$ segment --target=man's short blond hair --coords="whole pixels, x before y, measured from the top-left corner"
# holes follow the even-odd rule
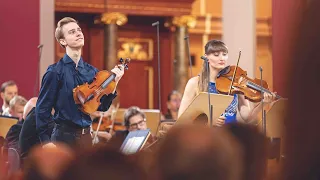
[[[60,43],[60,39],[63,39],[64,37],[64,36],[62,28],[63,26],[71,22],[77,23],[78,25],[78,22],[74,19],[70,17],[66,17],[62,19],[57,23],[57,26],[55,32],[55,37],[59,44],[64,48],[66,47]]]
[[[10,109],[15,108],[13,107],[17,104],[23,106],[25,106],[27,102],[27,100],[23,97],[18,95],[16,96],[10,100],[9,107]]]

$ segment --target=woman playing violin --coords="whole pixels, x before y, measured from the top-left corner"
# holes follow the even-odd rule
[[[226,109],[225,113],[212,123],[217,126],[220,126],[226,123],[236,122],[242,120],[247,123],[251,122],[256,119],[261,109],[261,103],[254,107],[255,108],[250,108],[248,100],[241,94],[234,94],[234,98],[230,105]],[[218,93],[216,86],[216,79],[219,72],[227,66],[228,54],[228,49],[226,45],[221,41],[217,40],[211,40],[206,44],[205,49],[205,57],[208,58],[209,64],[210,78],[210,82],[209,89],[210,93]],[[208,84],[207,65],[204,60],[201,72],[199,75],[190,79],[187,84],[183,95],[178,115],[179,117],[189,105],[195,96],[200,92],[208,92]],[[264,93],[264,105],[269,104],[275,100],[275,94]]]

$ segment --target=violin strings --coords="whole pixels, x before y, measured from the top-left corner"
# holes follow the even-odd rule
[[[103,91],[103,90],[104,89],[99,89],[99,91],[95,94],[98,95]]]
[[[94,91],[95,96],[96,95],[99,95],[102,91],[101,87],[100,87],[98,88]]]
[[[102,89],[106,89],[101,86],[95,90],[94,93],[99,94],[104,90]],[[101,84],[103,85],[105,82],[105,81]]]
[[[101,93],[103,89],[102,90],[101,86],[95,90],[96,95],[97,94],[100,94]]]
[[[101,88],[97,88],[94,92],[95,94],[99,93],[100,89]]]

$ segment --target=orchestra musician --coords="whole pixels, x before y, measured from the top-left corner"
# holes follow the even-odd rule
[[[124,141],[129,132],[139,130],[145,130],[148,128],[147,125],[147,121],[145,113],[138,107],[136,106],[131,106],[125,111],[124,116],[124,124],[126,128],[126,130],[122,131],[116,131],[116,132],[115,136],[119,138],[120,136],[123,141]],[[152,133],[150,137],[148,140],[149,142],[153,142],[156,138]]]
[[[213,120],[213,124],[216,126],[221,126],[226,123],[230,123],[239,121],[243,121],[246,123],[250,123],[255,120],[258,115],[260,111],[262,106],[261,102],[257,104],[254,108],[250,108],[249,102],[243,95],[239,94],[234,94],[234,98],[230,105],[226,109],[224,114],[220,116],[217,120]],[[210,40],[205,46],[205,57],[209,59],[210,82],[209,89],[210,93],[218,93],[215,83],[218,73],[227,66],[228,54],[228,49],[224,42],[217,40]],[[192,78],[188,81],[182,98],[181,103],[179,110],[178,117],[182,116],[181,115],[189,105],[195,96],[200,92],[208,92],[208,78],[206,64],[204,60],[201,72],[198,76]],[[275,100],[276,95],[274,94],[264,93],[263,105],[266,106]]]
[[[181,95],[178,91],[174,90],[170,92],[167,98],[167,106],[168,110],[166,114],[164,116],[165,120],[169,120],[176,121],[178,116],[178,111],[180,106],[181,100]]]
[[[143,113],[139,107],[135,106],[130,106],[124,113],[124,124],[126,128],[126,130],[122,131],[116,131],[115,137],[116,136],[122,136],[123,140],[124,140],[130,131],[142,130],[146,130],[147,129],[146,118],[145,114]]]
[[[94,143],[92,144],[98,144],[96,143],[102,142],[106,143],[107,142],[112,138],[112,135],[109,128],[114,128],[112,127],[110,127],[112,122],[112,111],[114,111],[115,107],[112,103],[109,108],[106,112],[95,112],[91,114],[91,118],[93,122],[91,126],[91,129],[93,141]],[[102,118],[102,121],[98,130],[98,125],[101,118]],[[107,130],[109,129],[109,133]],[[97,136],[94,135],[96,134]]]
[[[59,142],[65,143],[73,147],[77,145],[88,147],[92,145],[92,141],[90,131],[90,126],[92,121],[89,115],[85,113],[83,113],[75,103],[73,96],[73,90],[74,88],[87,82],[90,84],[98,71],[95,67],[85,62],[81,56],[82,48],[84,45],[84,36],[76,20],[69,17],[65,17],[58,22],[55,33],[55,37],[58,42],[65,50],[65,55],[56,63],[49,66],[43,77],[40,91],[36,107],[36,121],[38,134],[43,147],[48,147],[55,146],[54,143]],[[101,104],[98,109],[98,111],[107,111],[113,100],[117,95],[115,87],[113,92],[101,98]],[[110,71],[116,75],[115,80],[116,85],[124,74],[124,70],[123,66],[117,66]],[[55,126],[51,138],[47,133],[48,129],[48,124],[51,118],[55,121]],[[51,111],[53,107],[55,111],[53,117],[51,117]]]

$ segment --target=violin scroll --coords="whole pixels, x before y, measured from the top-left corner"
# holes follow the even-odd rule
[[[121,59],[119,60],[122,65],[124,66],[125,70],[128,70],[128,63],[130,63],[131,59],[130,58],[126,58],[124,61],[123,58],[119,58]]]

